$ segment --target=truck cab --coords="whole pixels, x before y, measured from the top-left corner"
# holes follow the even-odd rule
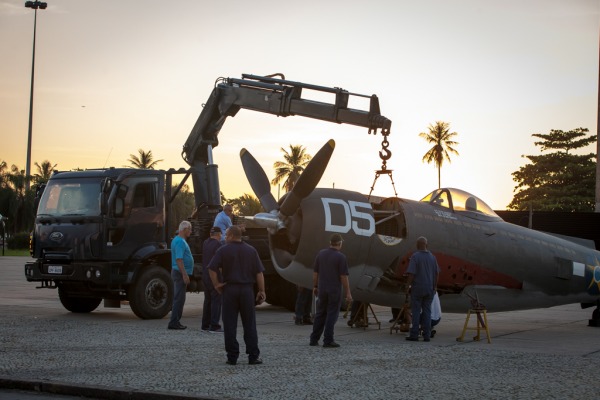
[[[170,254],[167,248],[168,234],[165,223],[165,171],[121,168],[104,169],[55,173],[38,195],[38,204],[31,246],[35,261],[27,264],[25,270],[26,280],[40,282],[41,287],[58,288],[59,297],[64,307],[73,312],[89,312],[95,309],[104,298],[106,306],[117,306],[124,300],[129,301],[133,311],[141,318],[161,318],[169,312],[172,299],[172,284],[170,278]]]

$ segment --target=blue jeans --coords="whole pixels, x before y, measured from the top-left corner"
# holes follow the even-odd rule
[[[173,303],[171,312],[171,316],[168,327],[174,327],[180,324],[180,319],[181,319],[186,298],[186,285],[184,281],[183,282],[183,277],[179,270],[171,269],[171,275],[174,285],[174,292]]]
[[[422,328],[423,332],[423,336],[425,339],[429,339],[431,335],[431,306],[434,294],[432,289],[427,290],[422,288],[414,287],[411,290],[411,303],[412,323],[410,331],[410,337],[417,338],[419,335],[419,329]],[[423,322],[420,328],[419,322]]]
[[[305,288],[299,287],[295,307],[295,315],[298,320],[302,320],[304,318],[310,318],[311,307],[312,299],[312,290]]]
[[[310,337],[310,342],[313,343],[318,342],[322,334],[324,335],[323,342],[325,345],[334,342],[334,327],[339,315],[341,303],[341,291],[336,293],[319,292],[318,296],[316,313],[313,326],[313,330]]]
[[[210,329],[215,330],[221,328],[219,323],[221,316],[222,298],[220,294],[215,290],[209,275],[208,268],[203,267],[203,274],[204,296],[202,320],[201,329],[206,330]],[[218,280],[221,280],[220,276]]]

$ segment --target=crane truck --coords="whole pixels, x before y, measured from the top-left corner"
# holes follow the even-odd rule
[[[213,160],[213,149],[218,146],[218,135],[227,117],[234,117],[241,108],[283,117],[300,116],[341,124],[350,124],[367,128],[374,135],[380,128],[386,144],[392,122],[380,113],[378,97],[352,93],[340,88],[331,88],[286,80],[281,74],[262,76],[243,74],[241,78],[219,78],[183,147],[182,156],[190,168],[162,170],[123,168],[109,168],[55,172],[45,185],[39,185],[36,196],[37,210],[31,240],[31,253],[34,260],[25,264],[24,270],[27,281],[39,283],[38,288],[58,289],[59,300],[67,310],[77,313],[90,313],[104,301],[104,307],[120,307],[126,300],[137,317],[144,319],[160,319],[169,313],[172,304],[173,286],[170,275],[171,263],[169,240],[173,233],[168,231],[172,201],[191,176],[196,211],[189,219],[194,230],[189,240],[196,263],[187,291],[196,292],[202,289],[200,255],[203,241],[209,237],[209,231],[221,206],[218,167]],[[249,225],[245,233],[247,242],[257,248],[265,266],[267,302],[292,308],[295,298],[294,286],[279,276],[271,265],[266,229]],[[369,99],[369,110],[365,111],[347,107],[353,95]],[[336,99],[333,103],[307,99],[302,94],[308,91],[328,94]],[[174,177],[179,176],[181,181],[174,186]]]

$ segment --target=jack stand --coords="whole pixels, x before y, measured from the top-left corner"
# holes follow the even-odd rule
[[[469,309],[463,329],[461,336],[456,339],[457,341],[462,342],[465,334],[466,330],[477,330],[477,335],[472,339],[475,341],[480,341],[480,332],[483,328],[486,333],[488,343],[491,343],[491,339],[487,319],[487,311],[484,307],[480,307],[482,308]],[[476,327],[468,327],[468,323],[472,312],[477,315],[477,323]]]
[[[378,326],[378,329],[381,329],[381,324],[376,315],[370,303],[361,303],[357,311],[355,316],[348,321],[348,325],[351,327],[361,327],[365,329],[370,325],[368,312],[370,311],[375,322]],[[348,310],[344,316],[346,317]]]

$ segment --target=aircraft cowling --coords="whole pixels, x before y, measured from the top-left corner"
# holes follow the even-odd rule
[[[402,251],[399,246],[403,241],[399,238],[377,235],[376,230],[375,219],[371,205],[365,196],[356,192],[334,189],[317,188],[307,197],[303,199],[297,212],[286,221],[287,230],[270,235],[271,254],[275,268],[282,277],[298,285],[309,288],[313,286],[312,275],[314,260],[320,250],[328,247],[330,236],[338,232],[344,240],[342,251],[347,257],[350,274],[350,285],[355,299],[360,300],[362,290],[373,295],[385,271],[396,266]]]

